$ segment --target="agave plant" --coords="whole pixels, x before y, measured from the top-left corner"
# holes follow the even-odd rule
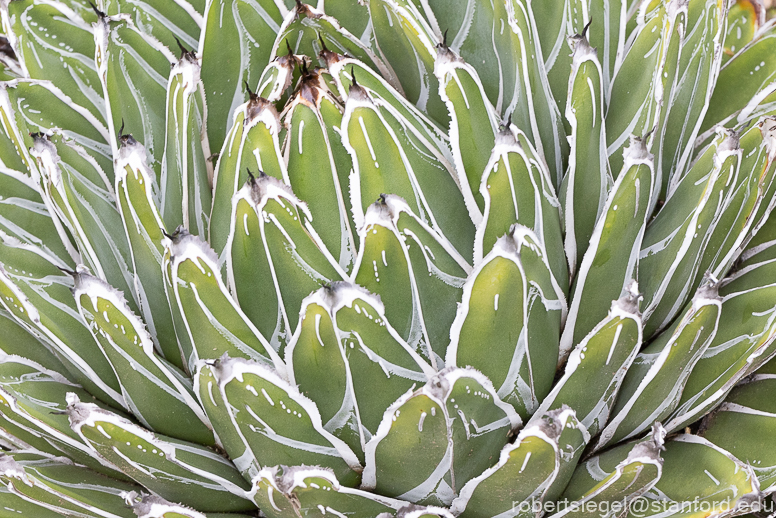
[[[776,484],[776,271],[776,50],[776,24],[767,22],[761,0],[319,0],[317,6],[274,0],[1,0],[0,115],[0,517],[245,517],[619,517],[729,516],[760,512]]]

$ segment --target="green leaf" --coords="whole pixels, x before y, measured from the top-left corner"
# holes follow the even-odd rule
[[[111,148],[109,143],[110,135],[103,122],[86,109],[73,103],[57,86],[48,81],[19,80],[6,86],[6,90],[9,96],[18,129],[14,130],[23,134],[40,132],[48,135],[59,133],[71,141],[75,141],[84,148],[92,161],[96,161],[108,177],[112,181],[112,161]],[[17,151],[23,146],[27,148],[32,147],[33,137],[25,135],[25,139],[16,140]],[[35,168],[30,165],[31,159],[26,159],[30,172]],[[29,156],[25,148],[24,155]]]
[[[378,431],[367,445],[363,487],[374,489],[379,493],[395,496],[414,503],[436,503],[433,505],[448,505],[467,482],[489,467],[522,421],[510,406],[501,401],[489,380],[476,370],[448,368],[442,371],[419,390],[405,394],[386,410]]]
[[[471,219],[478,224],[485,204],[479,189],[482,177],[488,163],[496,138],[498,115],[486,96],[483,85],[476,70],[447,47],[441,46],[437,49],[437,58],[434,71],[439,81],[440,87],[439,94],[446,104],[451,118],[449,134],[459,182]]]
[[[59,220],[52,217],[47,204],[38,191],[38,183],[25,173],[17,170],[3,169],[0,173],[0,190],[3,194],[0,198],[0,239],[20,242],[40,249],[42,253],[51,256],[52,260],[66,266],[72,266],[74,256],[78,255],[66,234],[63,242],[64,228]]]
[[[476,70],[476,74],[481,78],[485,95],[499,117],[513,111],[520,95],[526,93],[519,91],[522,78],[517,76],[521,65],[518,36],[509,29],[510,18],[512,7],[509,2],[479,3],[475,2],[431,0],[427,2],[421,2],[424,13],[438,40],[442,39],[443,33],[447,33],[446,43],[453,52],[460,56]],[[483,54],[492,54],[494,59],[483,60]],[[537,23],[540,30],[545,27]],[[476,185],[473,189],[476,194]]]
[[[300,57],[296,56],[292,51],[287,54],[279,56],[270,62],[263,71],[259,80],[255,95],[268,100],[280,106],[285,106],[288,96],[289,90],[299,72],[303,63],[307,63],[304,56]],[[231,131],[235,131],[235,126],[233,125]]]
[[[510,230],[513,224],[517,223],[533,230],[547,250],[546,256],[554,276],[565,294],[568,290],[568,266],[564,255],[560,205],[545,165],[537,156],[524,134],[513,125],[500,131],[480,184],[480,192],[485,201],[483,220],[478,226],[475,241],[474,259],[476,263],[489,253],[498,239]]]
[[[226,265],[231,292],[259,331],[268,338],[275,349],[281,349],[296,328],[303,299],[324,284],[347,277],[322,242],[312,223],[312,217],[305,203],[299,200],[287,185],[270,176],[263,175],[256,179],[249,180],[233,198],[230,235],[226,247]],[[255,304],[255,296],[260,293],[265,297],[262,304]]]
[[[644,294],[645,336],[650,336],[669,325],[700,284],[701,277],[705,272],[701,264],[708,262],[705,256],[716,252],[709,242],[731,198],[736,184],[743,151],[740,146],[738,136],[721,130],[720,136],[695,164],[652,222],[645,233],[639,263],[639,277]]]
[[[5,30],[12,33],[13,46],[27,78],[50,80],[70,98],[72,102],[85,108],[95,117],[102,122],[105,108],[101,87],[94,60],[95,47],[91,19],[87,21],[61,3],[39,3],[31,0],[9,2],[5,7],[10,24],[4,26]]]
[[[47,344],[40,341],[23,327],[20,323],[16,322],[11,314],[5,311],[0,311],[0,353],[13,356],[19,356],[32,361],[48,370],[58,372],[64,376],[68,376],[68,372],[55,352],[49,348]]]
[[[717,446],[730,452],[743,462],[751,466],[764,492],[771,493],[776,482],[776,460],[772,455],[773,450],[767,447],[775,421],[773,390],[776,386],[773,374],[756,373],[733,389],[722,404],[704,419],[701,428],[703,437]]]
[[[460,298],[461,290],[470,267],[445,239],[423,222],[403,199],[394,195],[384,195],[367,209],[359,236],[361,245],[352,276],[353,281],[380,296],[386,307],[386,316],[401,337],[435,368],[440,368],[446,353],[450,327],[455,317],[455,304]]]
[[[200,37],[200,28],[204,22],[201,11],[195,7],[196,2],[190,2],[186,0],[171,2],[155,2],[151,0],[102,0],[102,9],[109,17],[124,13],[130,17],[137,27],[158,40],[169,48],[177,48],[178,41],[189,49],[197,49]]]
[[[281,366],[282,362],[275,351],[249,320],[229,293],[221,277],[214,252],[199,238],[180,228],[165,240],[165,252],[163,265],[165,277],[165,289],[173,312],[176,316],[176,334],[185,336],[186,345],[191,345],[191,350],[183,350],[190,373],[194,371],[197,360],[217,359],[226,353],[234,357],[250,358],[273,366]]]
[[[22,452],[0,456],[0,479],[10,492],[31,503],[63,516],[98,516],[108,518],[131,518],[133,513],[124,504],[122,493],[135,489],[134,485],[109,479],[80,466],[75,465],[60,458],[56,459],[35,453]],[[40,515],[36,511],[34,517]]]
[[[764,97],[773,92],[772,84],[776,77],[776,25],[771,24],[759,33],[756,38],[725,64],[720,72],[700,131],[710,130],[715,124],[739,123],[747,121],[749,113]]]
[[[458,516],[470,518],[529,516],[538,511],[532,507],[541,503],[547,491],[560,472],[563,459],[559,445],[560,436],[574,412],[567,408],[562,411],[551,413],[522,429],[513,444],[507,444],[501,451],[498,462],[478,476],[469,481],[460,491],[460,496],[452,502],[451,510]]]
[[[606,147],[606,131],[604,113],[605,83],[596,50],[591,47],[584,35],[578,35],[569,40],[574,46],[572,69],[569,81],[565,116],[571,127],[569,138],[570,147],[569,164],[560,189],[560,196],[565,218],[565,238],[564,247],[570,268],[570,276],[574,277],[594,232],[596,223],[603,212],[606,201],[613,182],[609,168]]]
[[[525,0],[511,0],[507,5],[509,17],[509,25],[517,37],[512,47],[514,52],[519,52],[517,75],[520,79],[516,87],[520,94],[515,96],[516,105],[513,111],[509,112],[515,125],[526,134],[537,151],[538,155],[547,164],[551,180],[556,190],[560,185],[569,151],[561,114],[553,98],[543,61],[534,57],[542,54],[537,34],[537,29],[532,10],[532,2]]]
[[[294,516],[292,506],[299,516],[314,517],[323,517],[330,514],[347,516],[354,518],[374,518],[383,513],[395,514],[406,502],[364,491],[341,486],[330,469],[299,466],[294,467],[266,468],[253,480],[253,489],[256,493],[256,502],[269,518]]]
[[[62,275],[57,266],[50,263],[47,258],[39,256],[34,249],[12,247],[7,243],[0,245],[0,303],[20,325],[57,352],[75,381],[101,400],[117,408],[125,408],[117,380],[107,360],[94,342],[85,324],[78,313],[71,292],[72,278]]]
[[[631,517],[647,517],[651,516],[674,517],[693,515],[721,515],[735,512],[739,509],[754,509],[761,498],[759,485],[751,467],[745,464],[726,451],[695,435],[684,434],[675,437],[664,446],[662,474],[657,484],[642,497],[631,504]],[[614,459],[608,463],[599,462],[599,466],[606,472]]]
[[[262,173],[284,181],[288,180],[286,164],[280,149],[280,137],[281,125],[277,111],[272,103],[253,94],[248,102],[238,107],[234,114],[233,124],[215,168],[212,210],[210,217],[209,235],[211,244],[222,262],[226,252],[226,247],[229,236],[232,216],[232,199],[249,177],[249,172]]]
[[[550,410],[561,408],[564,404],[574,409],[580,422],[584,425],[591,436],[595,436],[605,425],[611,413],[625,374],[635,358],[642,343],[642,322],[638,307],[637,289],[634,283],[631,287],[631,293],[612,303],[609,313],[575,348],[569,356],[563,376],[555,385],[550,393],[542,402],[531,421],[536,421],[540,416]]]
[[[116,207],[112,182],[93,158],[80,146],[59,136],[52,137],[36,136],[30,154],[37,162],[37,168],[40,174],[41,191],[55,210],[56,215],[73,236],[81,256],[81,261],[100,277],[127,294],[128,302],[134,310],[137,306],[133,274],[131,270],[131,255],[126,236],[110,230],[121,228],[121,219]]]
[[[402,0],[370,0],[367,2],[376,46],[390,69],[389,73],[382,72],[384,77],[393,83],[411,103],[443,127],[447,126],[449,122],[448,112],[439,94],[439,83],[434,71],[436,56],[436,44],[440,41],[412,1]]]
[[[285,108],[285,125],[288,130],[285,143],[285,155],[288,161],[288,182],[297,196],[306,202],[316,229],[323,243],[343,270],[348,270],[352,265],[356,250],[350,200],[348,190],[348,176],[352,165],[349,159],[344,164],[341,158],[346,157],[338,135],[334,132],[333,127],[341,127],[342,107],[336,98],[328,89],[320,73],[311,72],[303,76],[301,84]]]
[[[714,0],[693,0],[689,3],[686,36],[682,39],[677,77],[670,95],[664,94],[664,109],[665,113],[662,139],[655,167],[661,170],[659,176],[662,180],[660,200],[666,199],[666,194],[674,190],[679,179],[683,177],[690,165],[695,144],[704,117],[710,106],[709,101],[716,84],[723,54],[721,50],[725,20],[723,6]]]
[[[624,166],[607,199],[602,215],[598,220],[588,249],[584,256],[572,290],[573,294],[569,308],[569,315],[561,339],[561,361],[565,358],[572,347],[580,342],[606,315],[612,302],[627,292],[639,269],[639,253],[646,224],[651,214],[652,187],[654,182],[653,156],[647,151],[645,142],[634,137],[624,155]]]
[[[738,51],[744,48],[747,44],[753,40],[757,32],[764,23],[766,14],[761,3],[754,0],[735,0],[729,7],[727,15],[727,26],[724,39],[724,53],[722,57],[723,64],[736,55]]]
[[[450,475],[453,457],[453,445],[450,436],[447,413],[442,392],[434,385],[429,383],[414,393],[407,393],[388,408],[377,432],[366,446],[366,462],[362,487],[383,495],[395,497],[415,503],[438,505],[447,505],[455,498]]]
[[[158,182],[161,178],[165,139],[166,89],[171,68],[177,61],[169,49],[152,36],[141,32],[127,16],[119,15],[113,17],[101,17],[94,26],[96,49],[95,58],[106,104],[107,115],[110,143],[113,153],[117,153],[119,145],[118,138],[119,129],[123,129],[144,145],[150,165]]]
[[[603,23],[592,23],[589,32],[589,38],[591,45],[599,51],[602,73],[603,91],[609,93],[612,79],[622,65],[626,46],[626,25],[628,4],[633,4],[633,0],[590,0],[590,20],[603,20]],[[610,97],[606,94],[606,102],[608,103]]]
[[[360,228],[364,223],[364,215],[370,205],[383,194],[394,194],[404,198],[412,211],[451,242],[464,258],[470,258],[475,229],[456,181],[454,169],[448,161],[428,157],[436,154],[427,141],[413,131],[413,124],[390,104],[377,97],[373,97],[359,84],[350,85],[341,127],[343,143],[353,158],[353,172],[350,178],[350,192],[355,224]]]
[[[613,80],[606,119],[607,149],[613,173],[616,177],[624,164],[620,154],[632,134],[645,135],[661,123],[664,88],[666,81],[672,81],[675,70],[677,49],[682,27],[686,22],[686,7],[674,0],[665,5],[661,2],[659,7],[647,13],[644,18],[640,17],[634,40]],[[662,183],[658,176],[652,186],[653,190]],[[652,138],[645,138],[648,149],[653,147]],[[654,139],[659,141],[662,133],[657,133]]]
[[[515,224],[508,234],[499,238],[492,250],[475,268],[464,286],[463,299],[451,329],[451,340],[446,359],[446,365],[470,366],[481,371],[493,382],[500,398],[512,405],[524,419],[532,414],[551,389],[557,365],[561,325],[566,315],[566,298],[549,269],[547,253],[538,237],[527,228]],[[482,343],[488,343],[488,355],[482,355]]]
[[[249,487],[232,463],[205,447],[152,433],[120,416],[102,409],[93,404],[80,402],[75,393],[68,396],[68,415],[71,427],[93,451],[121,469],[125,474],[163,498],[195,507],[204,511],[228,512],[254,509],[253,503],[247,499],[245,492]]]
[[[453,171],[453,159],[448,146],[448,135],[436,123],[432,121],[413,104],[409,101],[387,81],[376,72],[360,61],[332,52],[325,52],[321,54],[325,60],[331,75],[343,100],[347,100],[350,96],[350,88],[355,84],[366,90],[370,98],[379,102],[384,106],[389,106],[396,113],[395,117],[402,119],[409,126],[408,130],[413,132],[414,136],[422,142],[428,150],[438,161],[442,162],[449,171]]]
[[[379,298],[356,285],[345,282],[336,282],[319,290],[305,299],[302,305],[300,323],[285,352],[291,384],[298,385],[301,393],[315,402],[321,414],[324,428],[347,443],[363,462],[363,452],[366,442],[376,433],[386,408],[403,394],[428,380],[435,373],[424,360],[400,338],[385,317],[385,310]]]
[[[154,431],[180,439],[208,445],[213,445],[213,438],[209,423],[192,392],[190,380],[173,366],[155,355],[151,339],[142,322],[127,305],[123,295],[103,281],[80,270],[75,277],[74,295],[79,311],[86,321],[95,339],[112,366],[120,385],[125,402],[135,417],[145,426]]]
[[[194,53],[186,52],[172,69],[167,86],[166,135],[160,181],[161,215],[169,229],[182,224],[204,238],[209,225],[207,213],[211,206],[211,188],[213,173],[212,164],[206,160],[210,155],[210,148],[204,128],[205,120],[204,92],[200,77],[200,66]]]
[[[600,475],[592,469],[597,459],[588,461],[577,468],[564,495],[564,504],[566,498],[573,500],[565,508],[552,516],[559,518],[563,516],[584,517],[606,517],[621,516],[633,502],[655,486],[661,477],[663,461],[659,454],[664,447],[665,430],[657,424],[653,427],[652,434],[647,439],[634,445],[628,453],[626,458],[616,465],[613,471],[599,481]],[[587,489],[585,483],[589,484],[591,477],[596,485]],[[584,479],[582,483],[575,480],[577,473]],[[604,505],[612,505],[611,509],[604,509]]]
[[[115,189],[118,207],[131,252],[135,286],[140,312],[153,341],[155,349],[160,352],[166,360],[183,370],[188,368],[184,354],[185,347],[179,344],[179,339],[186,340],[176,335],[173,315],[165,293],[162,263],[164,251],[163,243],[165,228],[155,201],[157,188],[154,175],[146,163],[146,152],[143,146],[131,136],[123,136],[116,160],[115,175]]]
[[[84,466],[116,478],[126,479],[116,468],[92,452],[70,428],[68,419],[65,414],[67,393],[74,393],[87,400],[93,398],[90,394],[58,373],[19,356],[2,356],[0,367],[0,403],[3,435],[7,434],[21,441],[19,449],[31,449],[57,456],[65,456]]]
[[[239,444],[223,443],[231,458],[237,459],[244,472],[256,471],[281,464],[294,465],[322,466],[332,468],[339,482],[349,487],[356,486],[360,480],[361,466],[356,456],[346,444],[324,429],[317,407],[311,400],[299,393],[298,389],[279,376],[277,372],[259,364],[238,358],[234,359],[224,358],[212,366],[215,382],[211,389],[223,403],[228,419],[215,421],[211,416],[216,433],[220,436],[223,429],[232,436],[236,430],[244,444],[235,451],[229,449]],[[205,405],[206,411],[212,407]]]
[[[739,380],[751,373],[773,356],[776,327],[773,323],[773,299],[776,288],[772,281],[774,273],[774,262],[767,260],[760,263],[749,265],[726,279],[719,289],[723,300],[719,320],[720,324],[716,334],[705,355],[699,360],[687,381],[678,406],[665,425],[669,431],[677,430],[695,421],[720,403]]]
[[[639,353],[625,377],[609,423],[600,436],[596,448],[634,438],[648,430],[652,423],[662,421],[671,414],[677,406],[686,382],[696,364],[706,352],[718,329],[722,301],[717,292],[717,285],[711,284],[700,288],[684,313],[672,326],[660,335]]]

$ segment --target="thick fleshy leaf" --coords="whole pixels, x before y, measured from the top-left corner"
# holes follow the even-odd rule
[[[341,126],[342,108],[339,102],[328,89],[320,73],[311,72],[303,76],[301,85],[285,108],[285,125],[288,130],[285,145],[285,156],[288,161],[288,181],[297,196],[306,201],[317,231],[322,241],[343,270],[349,270],[356,254],[356,249],[348,185],[348,178],[352,165],[349,159],[343,163],[342,158],[346,158],[340,139],[332,128]]]
[[[706,245],[706,253],[702,256],[694,284],[699,282],[700,272],[710,272],[716,278],[723,278],[734,264],[740,254],[742,245],[750,239],[752,235],[757,232],[776,205],[776,117],[767,117],[740,136],[739,144],[742,150],[742,155],[737,176],[729,197]]]
[[[528,0],[510,0],[507,4],[509,15],[509,25],[516,36],[512,49],[519,55],[517,62],[520,64],[517,72],[518,82],[514,99],[517,103],[513,111],[509,111],[516,126],[527,135],[538,153],[548,166],[551,180],[556,190],[560,185],[569,150],[565,135],[562,116],[553,98],[543,61],[534,57],[542,54],[532,9],[532,2]]]
[[[59,136],[52,137],[36,136],[30,154],[36,161],[40,176],[41,190],[58,217],[74,237],[83,262],[98,276],[125,293],[132,309],[137,307],[134,285],[134,276],[131,270],[131,255],[126,236],[110,230],[121,228],[121,218],[116,208],[112,182],[94,159],[80,146]]]
[[[89,160],[95,161],[112,182],[112,160],[109,131],[103,122],[86,109],[73,103],[68,96],[52,82],[25,79],[6,84],[5,89],[9,97],[8,118],[13,116],[17,127],[11,130],[14,134],[14,143],[18,152],[24,157],[30,171],[34,170],[27,150],[33,145],[33,138],[28,133],[60,134],[84,148],[89,156]],[[23,141],[15,136],[20,134],[25,135]],[[20,151],[21,145],[28,149]]]
[[[645,232],[639,262],[639,277],[644,296],[645,335],[648,337],[667,326],[686,303],[698,287],[705,270],[701,270],[701,263],[706,261],[705,257],[715,251],[709,244],[710,237],[730,200],[739,175],[739,166],[743,153],[737,135],[721,133],[711,148],[707,150],[688,173]]]
[[[18,356],[32,361],[46,369],[57,372],[68,378],[68,372],[56,352],[50,349],[46,343],[40,341],[23,327],[20,323],[16,322],[11,314],[3,310],[0,314],[0,354],[12,356]]]
[[[162,263],[164,251],[163,243],[165,227],[156,204],[156,186],[154,174],[147,165],[145,148],[131,136],[121,136],[121,146],[117,155],[115,170],[115,189],[118,207],[131,252],[134,277],[133,286],[137,295],[140,312],[153,341],[155,349],[161,353],[166,360],[184,370],[188,368],[176,333],[170,306],[165,293]]]
[[[606,146],[606,131],[604,113],[605,84],[602,78],[602,69],[595,50],[589,44],[585,35],[581,34],[569,40],[574,46],[571,74],[568,84],[565,116],[571,128],[569,139],[570,147],[569,164],[560,189],[560,196],[565,222],[565,239],[564,246],[572,278],[580,265],[594,231],[598,219],[603,212],[608,194],[613,182],[610,171]]]
[[[249,487],[232,463],[205,447],[153,433],[116,414],[102,409],[91,403],[82,403],[75,394],[70,394],[67,411],[71,427],[93,451],[121,469],[124,474],[166,499],[207,511],[227,512],[248,510],[254,507],[252,502],[246,499],[245,492]]]
[[[360,61],[332,52],[323,51],[322,55],[336,84],[340,97],[345,101],[350,95],[350,87],[356,84],[368,92],[371,99],[381,102],[383,106],[389,106],[396,113],[395,117],[402,119],[416,138],[420,140],[437,160],[443,163],[448,170],[453,171],[453,159],[447,144],[448,139],[447,133],[420,111],[387,81],[376,72]]]
[[[285,353],[291,384],[298,385],[301,393],[315,402],[320,412],[324,428],[347,443],[362,459],[365,445],[377,430],[386,408],[402,395],[427,381],[434,371],[396,332],[385,317],[385,310],[379,298],[360,287],[346,282],[336,282],[319,290],[305,299],[302,306],[300,323]]]
[[[561,436],[565,428],[573,418],[573,412],[567,408],[562,411],[552,412],[536,422],[521,430],[514,443],[506,445],[501,451],[498,462],[478,476],[470,480],[460,491],[460,496],[453,501],[451,508],[456,515],[466,518],[474,518],[500,516],[507,518],[530,515],[536,512],[535,505],[540,504],[552,484],[560,474],[564,461],[560,445]]]
[[[589,30],[589,39],[592,46],[597,49],[602,68],[603,90],[607,92],[606,99],[608,103],[610,89],[612,80],[621,65],[624,57],[626,45],[626,31],[627,9],[630,4],[634,4],[633,0],[590,0],[590,20],[603,20],[603,23],[593,23]]]
[[[562,115],[567,109],[567,93],[572,61],[573,47],[569,38],[576,34],[580,34],[589,21],[589,2],[584,0],[552,0],[548,2],[532,2],[532,8],[535,18],[550,89],[554,100]],[[564,121],[567,133],[569,129],[568,123]]]
[[[426,141],[413,131],[413,124],[394,108],[392,104],[371,96],[368,91],[357,84],[352,84],[349,89],[341,127],[343,142],[353,158],[353,172],[350,179],[350,194],[356,227],[362,227],[368,207],[383,194],[394,194],[404,198],[412,211],[451,242],[462,256],[468,259],[471,253],[475,230],[456,179],[456,174],[449,162],[428,157],[435,154]]]
[[[231,292],[259,331],[269,339],[274,349],[280,350],[296,328],[303,299],[324,284],[343,279],[347,276],[326,248],[314,227],[311,214],[305,203],[299,200],[287,185],[272,177],[264,175],[249,180],[233,198],[230,234],[226,246],[226,261],[228,280]],[[261,304],[256,303],[256,294],[264,296]]]
[[[264,468],[253,481],[254,499],[268,518],[283,518],[294,515],[294,510],[299,516],[312,517],[323,517],[330,514],[346,516],[354,518],[375,518],[383,513],[395,514],[399,509],[405,506],[405,502],[357,489],[341,486],[330,469],[307,467],[282,467],[282,470],[277,468]]]
[[[514,111],[518,96],[526,94],[520,91],[522,78],[518,76],[520,62],[519,37],[512,31],[508,30],[512,7],[509,2],[484,3],[457,1],[432,0],[427,2],[420,2],[427,18],[436,35],[440,38],[447,32],[446,43],[453,52],[460,56],[476,70],[476,74],[481,78],[485,95],[499,117]],[[483,53],[493,53],[495,59],[482,60]],[[474,185],[473,189],[475,193],[478,185]]]
[[[724,40],[724,53],[722,57],[723,63],[728,61],[732,57],[740,50],[744,48],[754,37],[757,32],[764,23],[766,15],[765,9],[759,0],[735,0],[729,7],[727,15],[727,28]]]
[[[220,274],[214,252],[200,239],[180,228],[165,240],[165,252],[163,265],[165,277],[165,288],[175,320],[176,333],[184,346],[183,354],[190,372],[194,371],[198,360],[216,359],[225,354],[235,357],[250,358],[276,367],[282,364],[276,352],[246,316],[228,292]]]
[[[167,228],[173,228],[182,225],[199,235],[205,237],[209,224],[206,214],[211,207],[211,186],[213,174],[212,163],[207,160],[210,155],[210,148],[205,129],[205,117],[204,92],[200,77],[200,66],[195,54],[185,51],[170,73],[167,86],[165,143],[160,182],[160,211]]]
[[[171,49],[177,48],[177,41],[189,49],[197,49],[200,37],[200,29],[204,22],[201,8],[196,4],[205,2],[183,0],[168,2],[155,2],[151,0],[102,0],[102,8],[108,16],[113,16],[123,13],[128,14],[137,27],[155,38]]]
[[[718,446],[730,452],[743,462],[751,466],[764,492],[771,493],[776,483],[776,462],[769,444],[776,417],[773,394],[776,387],[775,376],[770,373],[756,373],[735,388],[715,411],[707,416],[702,423],[701,428],[703,437]]]
[[[249,518],[250,515],[233,513],[203,513],[184,505],[170,502],[156,495],[149,494],[144,492],[131,491],[123,493],[124,498],[127,506],[131,508],[137,518]]]
[[[650,437],[634,445],[627,454],[627,457],[616,465],[611,473],[604,472],[605,476],[602,480],[598,480],[599,474],[591,469],[596,464],[597,458],[589,460],[578,467],[563,495],[565,504],[567,499],[572,500],[562,510],[552,516],[559,518],[563,516],[584,517],[607,516],[622,516],[633,501],[654,487],[661,477],[663,460],[660,455],[664,442],[665,430],[656,424]],[[604,511],[600,508],[606,505],[612,505],[611,510]],[[625,445],[622,449],[629,448]]]
[[[722,58],[721,48],[724,37],[724,6],[715,0],[691,0],[688,5],[688,11],[686,33],[682,41],[676,80],[670,92],[664,93],[664,121],[660,149],[656,156],[656,166],[660,171],[658,176],[662,183],[659,199],[665,200],[667,193],[671,192],[690,166],[696,138],[700,130],[705,115],[710,106],[709,102],[717,81]]]
[[[774,284],[774,262],[766,259],[759,263],[751,264],[727,278],[721,286],[722,305],[717,332],[707,351],[696,365],[686,383],[679,405],[665,425],[669,431],[680,429],[707,413],[721,402],[738,381],[755,370],[774,354],[774,337],[776,333],[773,299],[776,288]]]
[[[0,246],[0,302],[19,324],[56,352],[75,381],[101,400],[118,408],[125,408],[116,377],[110,365],[93,340],[75,305],[71,292],[72,278],[61,274],[57,266],[31,249],[23,246],[12,247],[6,242]]]
[[[35,453],[20,452],[0,456],[0,479],[10,492],[29,502],[62,516],[98,516],[106,518],[132,518],[133,512],[125,506],[122,493],[136,489],[134,485],[109,479],[81,466],[74,465],[61,458],[53,458]],[[32,516],[40,516],[36,511]]]
[[[159,433],[202,444],[213,445],[213,438],[209,424],[192,391],[190,382],[183,373],[156,355],[153,349],[153,344],[142,321],[130,310],[121,294],[103,281],[84,272],[78,272],[75,277],[74,295],[79,311],[89,326],[95,339],[112,366],[120,385],[124,400],[134,416],[145,426]]]
[[[636,356],[642,343],[642,322],[638,307],[638,296],[635,284],[631,288],[631,292],[620,299],[612,302],[609,314],[577,345],[568,358],[564,374],[541,404],[532,421],[536,421],[543,413],[567,405],[576,410],[578,419],[593,437],[603,429],[614,407],[616,397],[628,369]]]
[[[631,135],[645,135],[661,125],[666,83],[671,84],[675,77],[680,38],[686,23],[687,8],[684,0],[669,0],[665,6],[661,1],[660,6],[638,17],[639,22],[633,43],[626,53],[621,66],[613,79],[606,121],[607,146],[613,174],[616,178],[623,167],[622,151]],[[644,139],[648,149],[657,149],[653,142],[659,142],[662,132]],[[658,176],[652,184],[653,191],[660,185],[661,180]]]
[[[52,218],[45,200],[40,196],[38,183],[23,171],[8,169],[0,169],[0,190],[3,194],[0,200],[0,235],[3,240],[15,240],[28,245],[34,246],[64,265],[70,265],[77,253],[67,236],[62,240],[64,229],[58,218]]]
[[[405,98],[443,127],[447,126],[449,121],[448,112],[439,94],[439,83],[434,71],[438,38],[413,2],[405,0],[368,0],[368,6],[376,45],[381,55],[391,70],[393,77],[382,74],[395,85],[400,88]]]
[[[214,0],[208,2],[204,18],[198,53],[202,61],[201,77],[204,87],[207,110],[207,124],[208,139],[212,152],[218,152],[224,142],[231,126],[231,114],[243,103],[249,86],[257,84],[262,72],[270,61],[276,36],[288,12],[284,3],[271,0]]]
[[[671,414],[678,404],[685,384],[693,369],[714,338],[718,327],[722,303],[715,284],[700,288],[692,302],[681,317],[668,329],[639,353],[626,375],[609,423],[600,436],[595,448],[599,449],[610,443],[615,443],[632,438],[647,431],[654,421],[660,422]]]
[[[143,144],[148,155],[148,161],[155,174],[157,182],[161,179],[161,174],[165,142],[166,89],[171,66],[177,61],[169,49],[153,37],[140,31],[126,14],[120,14],[113,17],[101,17],[94,26],[94,35],[96,46],[95,58],[106,104],[110,143],[114,153],[119,149],[118,134],[121,128]]]
[[[231,458],[236,459],[244,473],[258,473],[262,468],[280,465],[302,465],[330,467],[343,485],[354,487],[360,480],[361,466],[355,454],[345,443],[324,429],[317,407],[311,400],[299,393],[298,389],[281,378],[276,372],[257,363],[239,359],[223,358],[210,369],[214,376],[213,385],[209,390],[217,396],[225,407],[219,410],[219,415],[226,414],[228,419],[216,420],[211,416],[216,434],[222,435],[222,430],[232,436],[236,431],[244,445],[224,441],[225,447]],[[205,405],[206,412],[213,407]]]
[[[661,476],[656,485],[631,505],[629,517],[659,516],[669,518],[692,515],[721,515],[732,514],[738,511],[757,509],[761,495],[758,482],[751,467],[739,460],[730,453],[695,435],[684,434],[675,437],[666,443]],[[608,462],[604,462],[604,453],[598,465],[605,474],[619,457],[624,456],[625,446],[611,451]]]
[[[637,138],[632,138],[631,145],[625,152],[625,164],[610,193],[602,214],[597,223],[587,251],[584,256],[573,287],[568,319],[561,338],[561,361],[567,356],[572,347],[579,343],[606,316],[612,301],[618,299],[627,292],[639,271],[639,254],[646,225],[651,213],[652,186],[654,182],[653,156],[647,151],[645,142]]]
[[[68,393],[74,393],[86,399],[92,399],[88,393],[55,371],[51,371],[32,361],[18,356],[2,356],[0,367],[0,421],[4,436],[10,435],[21,442],[20,449],[31,449],[57,456],[66,456],[78,463],[100,472],[118,478],[127,479],[111,465],[93,453],[70,428],[68,420],[64,412],[67,406],[66,397]]]
[[[447,366],[470,366],[483,372],[494,384],[500,398],[514,406],[523,418],[530,416],[550,391],[556,370],[561,326],[566,314],[566,302],[564,294],[550,271],[547,254],[538,237],[527,228],[515,224],[508,234],[498,240],[492,250],[475,268],[464,286],[463,299],[451,329],[451,340],[446,359]],[[485,343],[488,353],[482,354]]]
[[[753,41],[725,64],[720,71],[701,130],[705,132],[717,124],[742,123],[750,119],[752,110],[772,91],[772,84],[776,78],[776,24],[772,24],[763,28]]]
[[[101,86],[94,61],[95,44],[91,24],[96,18],[93,13],[83,18],[60,2],[41,3],[31,0],[9,2],[3,6],[4,27],[12,34],[13,46],[27,76],[33,79],[47,79],[56,84],[74,103],[84,107],[97,118],[102,120],[105,109]]]
[[[230,230],[232,211],[232,199],[241,187],[248,179],[251,171],[257,174],[262,173],[287,182],[286,164],[281,153],[280,144],[280,121],[277,111],[272,103],[253,94],[248,102],[238,107],[234,114],[232,127],[224,143],[224,147],[216,165],[213,190],[213,201],[209,229],[209,242],[219,256],[219,261],[223,262]]]
[[[440,83],[440,95],[447,105],[451,120],[449,134],[459,182],[471,219],[478,224],[485,204],[479,189],[482,177],[490,157],[490,151],[495,143],[499,116],[485,94],[485,88],[476,70],[447,47],[440,45],[437,49],[437,58],[434,71]],[[470,8],[480,10],[472,4]]]
[[[318,56],[321,51],[327,50],[351,56],[365,63],[384,77],[391,79],[394,85],[398,84],[390,67],[385,65],[376,52],[372,50],[370,46],[359,40],[359,35],[352,34],[341,26],[338,20],[333,18],[314,6],[298,2],[294,10],[286,15],[282,25],[277,31],[272,55],[273,59],[288,51],[301,56]],[[364,9],[364,7],[353,7],[359,9]]]
[[[547,251],[545,255],[554,276],[564,293],[568,291],[568,265],[564,256],[560,204],[556,196],[552,181],[542,160],[537,155],[524,134],[512,125],[501,130],[496,137],[496,142],[481,180],[479,191],[484,199],[485,205],[482,222],[478,226],[475,238],[474,260],[476,264],[489,253],[499,238],[509,231],[513,224],[517,223],[533,230]]]
[[[466,369],[446,369],[419,390],[404,395],[387,409],[377,433],[367,445],[363,486],[381,494],[392,495],[414,503],[430,503],[449,505],[462,486],[492,464],[494,460],[520,422],[516,413],[498,397],[489,381],[477,371]]]
[[[386,308],[386,316],[403,340],[407,341],[412,349],[420,354],[435,368],[441,368],[449,340],[449,329],[455,317],[455,304],[460,298],[462,287],[470,268],[465,261],[446,240],[420,219],[405,200],[396,195],[384,195],[367,209],[359,235],[361,246],[352,277],[353,281],[380,296]]]

